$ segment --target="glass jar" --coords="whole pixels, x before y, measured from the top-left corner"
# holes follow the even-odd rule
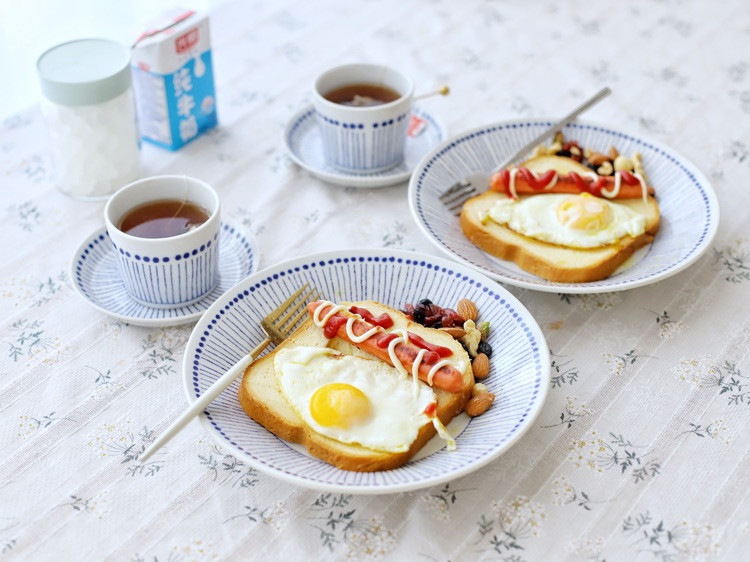
[[[130,53],[128,49],[116,42],[104,39],[82,39],[61,44],[48,50],[39,57],[37,64],[43,97],[42,108],[48,126],[59,189],[68,195],[82,199],[103,199],[140,177],[140,141],[137,125],[134,99],[131,86]]]

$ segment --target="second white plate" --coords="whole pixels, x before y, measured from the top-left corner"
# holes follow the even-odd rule
[[[435,148],[420,162],[410,181],[408,197],[412,214],[418,225],[435,245],[452,257],[502,282],[534,290],[563,293],[599,293],[631,289],[665,279],[694,263],[708,248],[718,228],[719,208],[716,196],[707,178],[683,157],[663,145],[607,127],[585,122],[575,122],[562,129],[566,138],[577,140],[580,145],[604,152],[615,145],[622,154],[641,153],[650,184],[654,186],[661,211],[661,225],[654,242],[639,253],[632,267],[622,268],[605,280],[585,283],[561,283],[548,281],[518,268],[514,263],[500,260],[481,251],[464,236],[457,217],[448,212],[438,197],[453,184],[471,174],[491,169],[551,125],[551,120],[521,120],[498,123],[477,128],[448,139]]]

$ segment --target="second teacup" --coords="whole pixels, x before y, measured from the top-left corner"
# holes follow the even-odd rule
[[[352,173],[371,173],[390,169],[403,162],[406,136],[413,96],[413,83],[406,75],[389,67],[373,64],[349,64],[330,69],[319,76],[315,82],[313,94],[313,103],[319,124],[324,153],[328,162],[337,169]]]
[[[210,185],[198,179],[177,175],[151,177],[131,183],[117,191],[108,201],[103,212],[108,234],[115,248],[125,290],[137,303],[156,308],[169,308],[186,306],[199,300],[212,290],[218,280],[219,237],[220,227],[220,201],[217,193]]]

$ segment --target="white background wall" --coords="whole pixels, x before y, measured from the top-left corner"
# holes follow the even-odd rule
[[[115,0],[0,0],[0,121],[29,106],[39,102],[40,93],[36,71],[36,59],[47,49],[62,42],[87,37],[101,37],[115,40],[130,45],[147,26],[148,22],[166,10],[175,7],[204,11],[221,4],[223,0]]]

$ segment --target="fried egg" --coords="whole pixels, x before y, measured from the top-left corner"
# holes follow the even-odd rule
[[[575,195],[561,194],[539,194],[516,200],[508,198],[499,200],[488,211],[486,219],[490,219],[509,228],[514,231],[538,240],[575,248],[593,248],[611,244],[626,236],[636,237],[645,232],[646,217],[623,205],[585,193]]]
[[[355,443],[367,448],[387,452],[403,452],[408,450],[423,425],[432,422],[424,410],[437,399],[430,387],[421,382],[415,387],[411,378],[404,376],[383,361],[341,354],[329,348],[299,346],[294,348],[278,350],[273,361],[278,387],[295,412],[316,432],[344,443]]]

